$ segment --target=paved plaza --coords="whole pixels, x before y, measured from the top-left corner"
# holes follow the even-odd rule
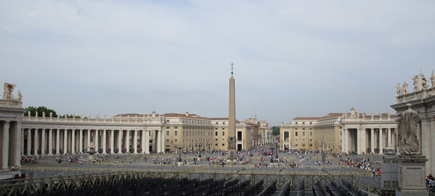
[[[185,164],[179,167],[175,161],[180,155],[173,153],[144,155],[104,156],[95,156],[97,161],[93,162],[86,162],[81,163],[81,159],[85,159],[88,157],[84,155],[73,156],[72,159],[78,159],[80,163],[72,163],[68,161],[72,158],[64,155],[59,157],[53,156],[40,157],[37,163],[27,163],[22,165],[22,171],[26,176],[35,178],[46,177],[77,175],[107,172],[149,172],[166,174],[181,173],[189,173],[191,178],[212,178],[213,174],[228,178],[228,174],[236,174],[240,176],[246,175],[249,179],[253,174],[260,179],[265,179],[271,176],[325,176],[332,175],[353,176],[353,182],[362,189],[371,191],[380,189],[381,181],[381,175],[373,176],[372,172],[349,165],[343,160],[351,160],[355,164],[364,161],[369,165],[377,170],[381,167],[380,163],[382,157],[379,155],[352,155],[339,157],[330,155],[326,157],[328,164],[322,165],[316,164],[322,161],[321,155],[313,153],[299,154],[279,153],[278,159],[283,161],[272,165],[270,161],[271,156],[260,156],[254,151],[252,156],[245,156],[243,159],[243,153],[239,155],[242,160],[251,161],[242,165],[246,161],[240,161],[235,165],[226,165],[222,166],[221,161],[216,161],[219,159],[223,160],[227,156],[216,153],[212,154],[206,153],[201,154],[202,160],[198,159],[198,155],[190,153],[182,154],[182,159]],[[207,158],[211,158],[215,161],[207,161]]]

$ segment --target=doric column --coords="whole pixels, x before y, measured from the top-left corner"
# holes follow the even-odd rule
[[[86,147],[86,151],[87,151],[91,150],[89,149],[89,145],[91,140],[91,130],[89,129],[87,129],[87,136]]]
[[[137,130],[133,130],[133,135],[132,140],[133,138],[133,144],[134,154],[137,154]]]
[[[83,129],[80,129],[79,132],[79,153],[82,152],[80,153],[84,153],[83,150]]]
[[[157,142],[158,146],[158,151],[159,153],[164,151],[162,151],[162,145],[163,141],[162,137],[163,139],[162,134],[163,136],[163,132],[162,130],[158,130],[158,144]]]
[[[347,134],[348,136],[347,131],[347,129],[343,128],[343,136],[342,138],[343,142],[342,140],[343,146],[343,152],[348,153],[348,144],[347,146],[348,141]]]
[[[388,139],[387,137],[388,141],[388,142],[387,146],[391,146],[392,145],[391,140],[391,130],[392,132],[391,128],[387,128]]]
[[[149,149],[149,130],[145,130],[145,134],[144,138],[145,142],[145,152],[146,154],[150,154]]]
[[[125,134],[126,132],[124,139],[125,137],[124,142],[124,147],[126,148],[126,152],[129,153],[130,153],[130,140],[129,142],[130,138],[130,130],[126,130]]]
[[[146,153],[145,144],[145,130],[141,130],[141,138],[140,142],[141,140],[140,146],[142,150],[141,154],[142,153]]]
[[[118,139],[117,143],[118,153],[121,154],[122,152],[122,139],[123,135],[122,130],[118,130],[118,134],[117,141]]]
[[[30,129],[27,129],[27,155],[30,155],[31,153],[31,149],[32,133],[32,129],[28,128]]]
[[[71,154],[76,154],[75,145],[76,140],[75,135],[75,129],[72,129],[71,134]]]
[[[34,155],[35,155],[39,154],[37,152],[39,148],[39,140],[40,142],[39,137],[39,129],[35,129],[34,145]]]
[[[20,141],[22,146],[21,147],[21,153],[24,154],[25,154],[24,149],[25,149],[24,146],[24,129],[21,129],[21,133],[22,141]]]
[[[431,145],[431,129],[430,124],[431,126],[430,120],[426,118],[422,118],[421,121],[421,135],[422,139],[420,143],[422,151],[422,155],[425,155],[428,160],[428,162],[426,162],[426,176],[428,176],[432,171],[431,162],[432,158]]]
[[[430,126],[431,142],[430,144],[431,152],[435,152],[435,129],[435,118],[433,117],[431,118],[430,119]],[[434,173],[435,171],[435,156],[431,155],[432,160],[428,160],[429,162],[425,164],[432,166],[430,171],[426,171],[426,175],[428,173]]]
[[[59,150],[60,147],[60,143],[59,145],[60,139],[60,130],[58,129],[56,129],[56,154],[60,154],[60,148]]]
[[[22,138],[24,137],[22,133],[22,126],[21,122],[17,122],[15,126],[15,139],[14,137],[15,143],[15,148],[12,152],[14,153],[12,163],[14,165],[21,166],[21,156],[23,139]]]
[[[47,144],[46,133],[45,128],[41,130],[41,144],[42,142],[41,149],[41,154],[45,154],[45,152]]]
[[[102,130],[103,134],[102,135],[102,143],[101,141],[102,144],[103,154],[106,154],[106,134],[107,130]]]
[[[355,138],[356,144],[357,142],[357,147],[356,151],[358,154],[362,154],[362,150],[361,150],[362,148],[362,143],[361,145],[362,141],[361,143],[362,136],[362,133],[359,132],[361,131],[357,128],[356,127],[357,137]]]
[[[53,142],[53,140],[52,129],[49,129],[49,133],[48,146],[48,155],[52,155],[52,151],[53,147],[52,148]]]
[[[67,153],[68,150],[67,145],[68,141],[67,143],[68,133],[68,129],[64,129],[63,136],[63,143],[64,141],[63,145],[63,149],[64,153],[63,151],[64,154]]]
[[[99,129],[97,129],[96,131],[95,129],[94,141],[95,139],[94,143],[96,151],[98,152],[100,148],[99,145]]]
[[[375,129],[371,128],[371,146],[370,144],[371,148],[371,153],[372,151],[374,155],[374,130]]]
[[[114,153],[114,148],[115,138],[114,131],[116,130],[111,129],[113,130],[110,130],[111,135],[110,138],[110,153]]]
[[[379,130],[379,154],[383,154],[383,132],[381,127]]]
[[[4,121],[3,125],[2,146],[2,160],[1,166],[2,164],[2,169],[8,169],[9,155],[9,132],[10,122],[8,121]]]

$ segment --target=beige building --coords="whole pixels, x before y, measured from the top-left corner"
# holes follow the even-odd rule
[[[303,150],[320,150],[351,153],[354,152],[359,154],[368,153],[383,154],[383,149],[389,146],[397,147],[396,140],[396,135],[397,125],[395,121],[395,115],[386,114],[381,113],[377,116],[372,113],[369,117],[364,113],[356,113],[353,107],[350,113],[331,113],[323,117],[299,117],[295,118],[289,123],[284,123],[280,125],[280,150],[294,149]]]

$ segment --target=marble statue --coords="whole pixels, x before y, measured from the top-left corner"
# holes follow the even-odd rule
[[[397,94],[400,96],[401,95],[403,95],[403,90],[401,85],[400,84],[399,82],[397,87],[396,85],[397,90]]]
[[[17,101],[22,102],[23,97],[20,90],[18,90],[17,95]]]
[[[405,80],[402,88],[402,94],[404,95],[408,94],[408,84],[406,82]]]
[[[415,155],[420,154],[418,137],[417,137],[419,130],[421,120],[419,114],[415,111],[411,109],[412,105],[408,103],[407,105],[408,109],[397,117],[396,121],[398,122],[398,130],[399,152],[403,155]]]
[[[414,86],[414,90],[415,92],[418,91],[427,89],[427,84],[426,77],[422,74],[420,74],[414,77],[412,77],[413,82]]]
[[[16,86],[15,84],[5,83],[4,84],[4,90],[3,99],[6,100],[13,100],[13,91]]]
[[[430,78],[431,82],[431,87],[434,88],[435,86],[435,75],[434,70],[432,70],[432,74]]]
[[[10,96],[10,94],[11,94],[9,89],[8,88],[4,90],[4,92],[3,99],[8,100],[9,100]]]

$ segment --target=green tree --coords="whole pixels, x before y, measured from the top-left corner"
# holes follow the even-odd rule
[[[278,126],[273,126],[272,129],[272,134],[275,135],[279,135],[280,133],[280,127]]]
[[[38,108],[31,106],[30,106],[26,108],[26,113],[25,111],[24,116],[28,116],[28,112],[30,112],[30,116],[35,116],[37,111],[38,115],[38,117],[42,117],[43,113],[45,113],[45,117],[50,117],[50,113],[52,113],[52,117],[57,117],[57,112],[44,106],[39,106]]]

